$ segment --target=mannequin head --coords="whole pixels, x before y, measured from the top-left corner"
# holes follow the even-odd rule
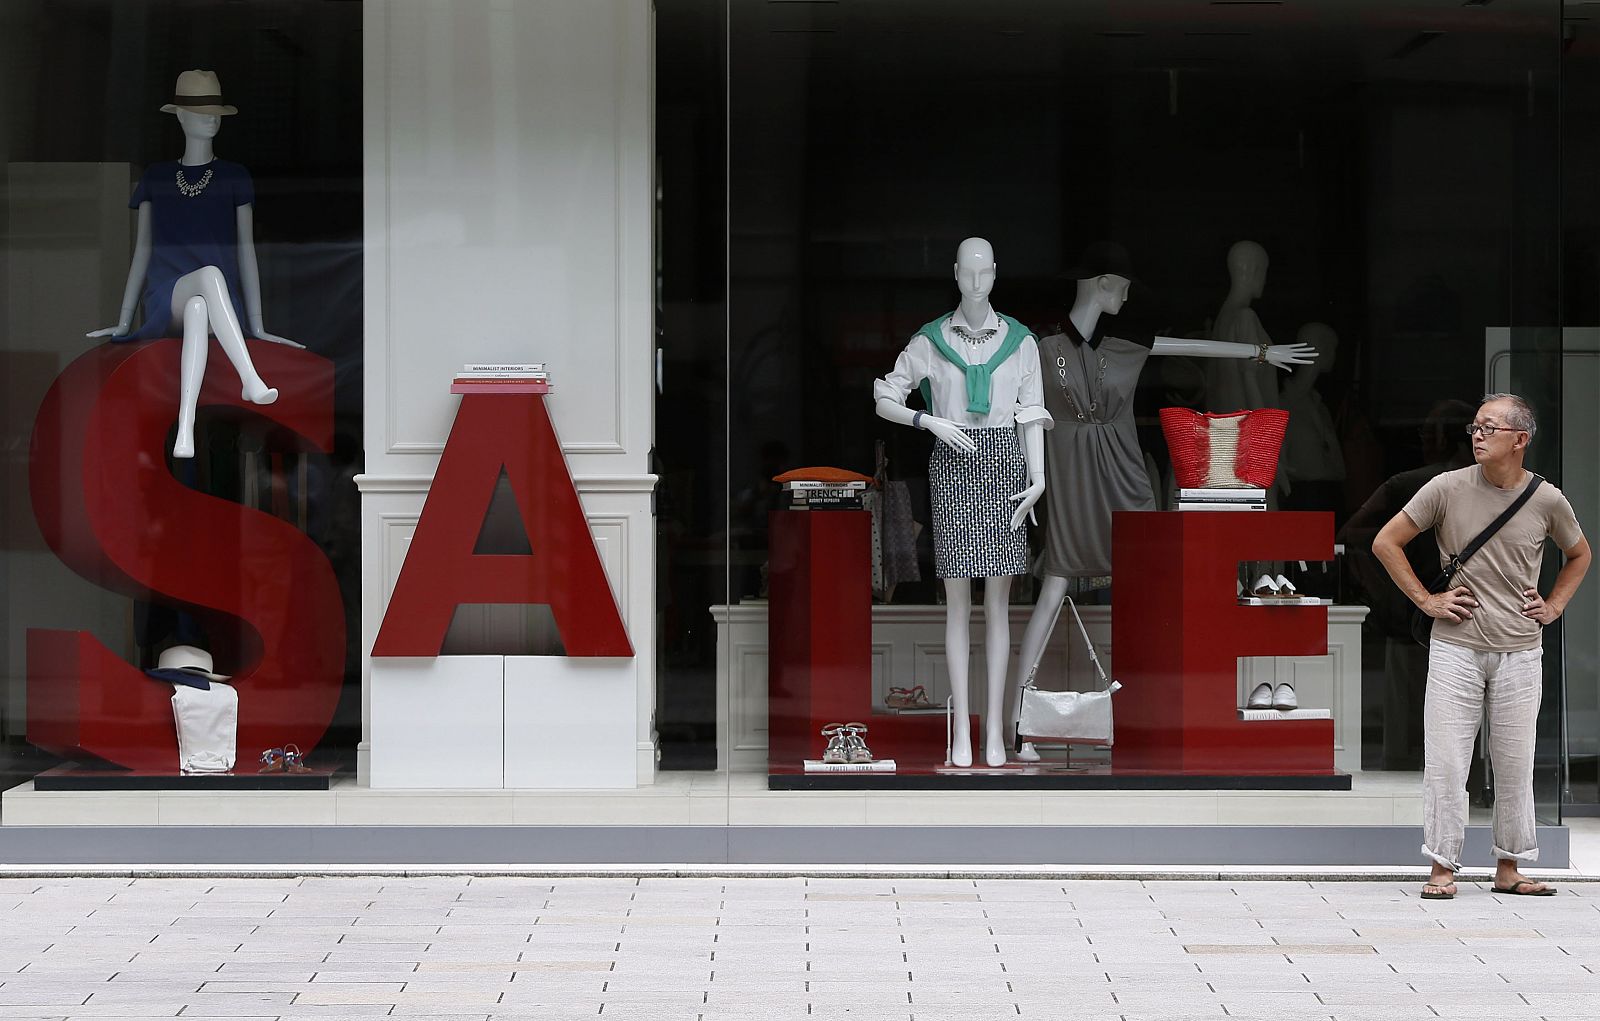
[[[1269,260],[1264,247],[1252,241],[1242,239],[1231,246],[1227,256],[1227,267],[1233,292],[1249,299],[1259,298],[1263,291]]]
[[[211,140],[218,134],[222,120],[220,115],[194,112],[190,110],[180,108],[175,111],[175,115],[186,139],[199,140]]]
[[[983,238],[968,238],[960,243],[954,268],[954,276],[964,300],[971,302],[986,301],[994,285],[997,267],[995,263],[992,246]]]
[[[1117,315],[1127,300],[1131,283],[1127,277],[1113,274],[1105,274],[1094,277],[1077,280],[1077,292],[1074,307],[1092,306],[1106,314]]]

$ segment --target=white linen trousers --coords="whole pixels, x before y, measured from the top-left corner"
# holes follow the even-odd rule
[[[1542,695],[1542,648],[1511,652],[1481,652],[1435,638],[1430,644],[1424,714],[1424,855],[1446,867],[1458,871],[1468,813],[1466,783],[1477,733],[1487,703],[1489,760],[1494,774],[1493,851],[1496,858],[1530,862],[1538,860],[1532,780],[1536,722]]]

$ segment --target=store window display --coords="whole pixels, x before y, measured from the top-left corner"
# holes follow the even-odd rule
[[[1107,587],[1111,582],[1112,516],[1117,510],[1155,510],[1156,504],[1134,420],[1134,391],[1149,355],[1178,355],[1223,360],[1229,365],[1287,371],[1312,361],[1316,350],[1306,344],[1266,345],[1148,335],[1107,325],[1106,317],[1120,314],[1135,278],[1130,254],[1118,243],[1101,242],[1090,245],[1063,276],[1076,282],[1076,294],[1068,317],[1040,341],[1045,403],[1056,424],[1045,443],[1046,485],[1040,594],[1021,644],[1020,669],[1027,670],[1042,654],[1061,599]],[[1038,760],[1037,750],[1025,743],[1019,754],[1024,761]]]
[[[1013,318],[996,313],[989,299],[998,272],[991,244],[982,238],[967,238],[959,246],[953,272],[962,297],[958,309],[925,325],[912,337],[890,373],[874,382],[874,398],[880,418],[932,432],[937,439],[929,464],[936,574],[943,580],[947,604],[945,646],[955,720],[967,721],[970,710],[968,667],[970,648],[971,579],[984,578],[985,658],[988,682],[984,735],[985,761],[999,767],[1007,760],[1002,708],[1010,649],[1008,606],[1012,578],[1027,570],[1027,543],[1022,524],[1045,491],[1044,432],[1053,422],[1045,406],[1038,347],[1032,332]],[[955,726],[950,761],[958,767],[971,766],[973,754],[968,726]],[[928,410],[913,410],[905,404],[912,391],[921,388]]]
[[[210,70],[185,70],[177,80],[172,99],[160,111],[174,114],[186,140],[181,160],[153,164],[145,171],[128,204],[138,212],[135,246],[117,324],[87,335],[129,341],[164,337],[182,329],[180,405],[173,457],[193,458],[196,409],[209,355],[208,338],[214,335],[240,377],[243,399],[258,406],[274,403],[279,393],[260,377],[247,347],[241,321],[248,322],[253,337],[298,348],[300,344],[265,331],[254,239],[254,185],[244,166],[216,158],[213,144],[224,117],[237,114],[237,107],[224,103],[218,76]],[[134,311],[142,303],[144,318],[137,332],[132,327]],[[239,316],[238,300],[242,295],[247,316]]]

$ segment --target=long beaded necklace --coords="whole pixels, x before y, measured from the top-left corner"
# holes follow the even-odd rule
[[[205,189],[212,179],[213,175],[212,169],[208,168],[197,182],[191,185],[185,178],[182,167],[177,170],[175,180],[179,192],[186,197],[193,198],[199,196]]]
[[[1083,348],[1089,346],[1086,341],[1082,344],[1077,345],[1080,363],[1088,392],[1089,404],[1087,415],[1069,385],[1067,371],[1067,360],[1065,354],[1058,355],[1055,360],[1059,384],[1078,420],[1085,421],[1099,409],[1098,394],[1104,393],[1104,382],[1107,369],[1107,360],[1104,354],[1097,350],[1098,366],[1093,386],[1089,385],[1087,357],[1083,354]],[[1070,339],[1064,338],[1064,342],[1069,345],[1073,343]]]

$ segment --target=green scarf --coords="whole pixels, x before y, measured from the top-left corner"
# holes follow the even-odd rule
[[[994,355],[984,364],[969,365],[943,340],[941,326],[953,317],[953,312],[923,326],[917,333],[927,338],[938,352],[948,361],[964,371],[968,397],[967,412],[987,415],[991,407],[992,372],[1015,353],[1031,332],[1016,319],[1003,315],[997,316],[1007,327],[1006,337]],[[925,379],[921,385],[925,403],[932,408],[928,384]]]

